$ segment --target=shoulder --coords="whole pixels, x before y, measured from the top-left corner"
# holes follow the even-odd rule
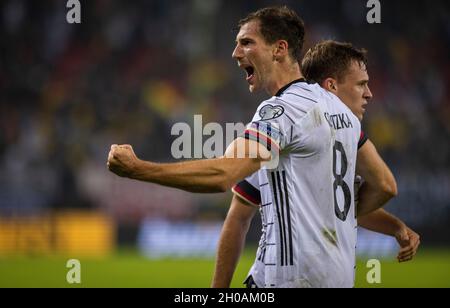
[[[294,119],[300,119],[318,104],[321,99],[320,95],[318,93],[320,87],[303,83],[299,83],[292,85],[285,90],[280,95],[271,97],[270,99],[266,100],[260,104],[257,110],[257,114],[261,120],[269,120],[284,117],[288,118],[293,124],[295,123]]]
[[[289,103],[307,105],[305,106],[311,105],[318,104],[322,98],[323,90],[321,87],[316,84],[308,84],[303,82],[301,83],[297,83],[292,85],[283,92],[278,98]]]

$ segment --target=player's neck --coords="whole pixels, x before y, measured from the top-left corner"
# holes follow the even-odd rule
[[[276,95],[280,89],[291,83],[296,80],[303,78],[299,65],[295,64],[288,67],[284,66],[280,66],[274,73],[274,77],[272,82],[267,89],[268,94],[272,96]]]

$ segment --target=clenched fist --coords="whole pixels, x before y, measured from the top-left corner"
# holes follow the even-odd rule
[[[127,177],[132,178],[135,173],[137,169],[137,166],[140,161],[135,154],[131,145],[112,145],[108,157],[107,166],[110,171],[122,177]]]

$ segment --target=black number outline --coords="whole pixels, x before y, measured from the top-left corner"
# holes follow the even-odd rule
[[[333,184],[335,213],[337,217],[344,222],[346,221],[349,210],[350,212],[351,202],[351,193],[350,189],[348,185],[344,180],[348,167],[348,162],[344,147],[340,141],[336,141],[333,150],[333,174],[335,179]],[[341,211],[338,204],[336,195],[338,187],[342,188],[344,195],[345,202],[343,211]],[[338,150],[341,154],[341,169],[339,175],[336,170],[337,164],[337,154]]]

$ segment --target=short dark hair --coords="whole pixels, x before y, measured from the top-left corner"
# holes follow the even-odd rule
[[[346,43],[329,40],[326,40],[316,45],[307,52],[302,61],[302,72],[307,80],[321,84],[326,79],[331,77],[335,79],[339,82],[343,80],[349,69],[352,61],[356,61],[357,63],[367,65],[367,50],[354,47],[351,43]]]
[[[260,23],[260,31],[266,42],[272,44],[279,40],[285,40],[288,42],[290,55],[300,63],[301,57],[301,53],[304,43],[305,29],[303,20],[298,16],[296,12],[286,6],[274,6],[261,9],[255,12],[250,13],[246,18],[239,20],[238,27],[240,29],[244,25],[254,20],[258,20]]]

